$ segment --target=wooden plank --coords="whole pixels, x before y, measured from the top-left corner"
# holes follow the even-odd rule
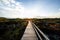
[[[37,40],[37,37],[34,30],[30,21],[29,22],[25,31],[23,36],[21,40]]]

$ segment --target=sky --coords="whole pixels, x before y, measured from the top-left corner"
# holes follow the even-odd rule
[[[0,17],[13,18],[32,18],[36,17],[47,18],[60,18],[60,0],[0,0]]]

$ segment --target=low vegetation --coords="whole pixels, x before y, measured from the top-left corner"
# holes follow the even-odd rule
[[[20,18],[13,19],[1,18],[0,19],[0,40],[20,40],[24,32],[28,22],[24,19],[18,19]]]
[[[37,26],[37,27],[43,31],[51,40],[59,40],[60,38],[60,18],[48,18],[44,19],[33,19],[33,21]]]

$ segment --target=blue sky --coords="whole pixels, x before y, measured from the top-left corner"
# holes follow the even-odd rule
[[[31,18],[39,16],[43,18],[45,17],[52,18],[56,18],[56,17],[60,18],[60,0],[0,0],[0,17],[14,18],[18,18],[16,17],[23,18],[27,18],[25,17]]]

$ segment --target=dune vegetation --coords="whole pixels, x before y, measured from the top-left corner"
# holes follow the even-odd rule
[[[20,40],[24,32],[28,22],[24,19],[18,19],[20,18],[13,19],[1,18],[0,19],[0,40]]]
[[[43,31],[51,40],[59,40],[60,38],[60,18],[46,18],[44,19],[33,19],[33,21],[39,29]]]

